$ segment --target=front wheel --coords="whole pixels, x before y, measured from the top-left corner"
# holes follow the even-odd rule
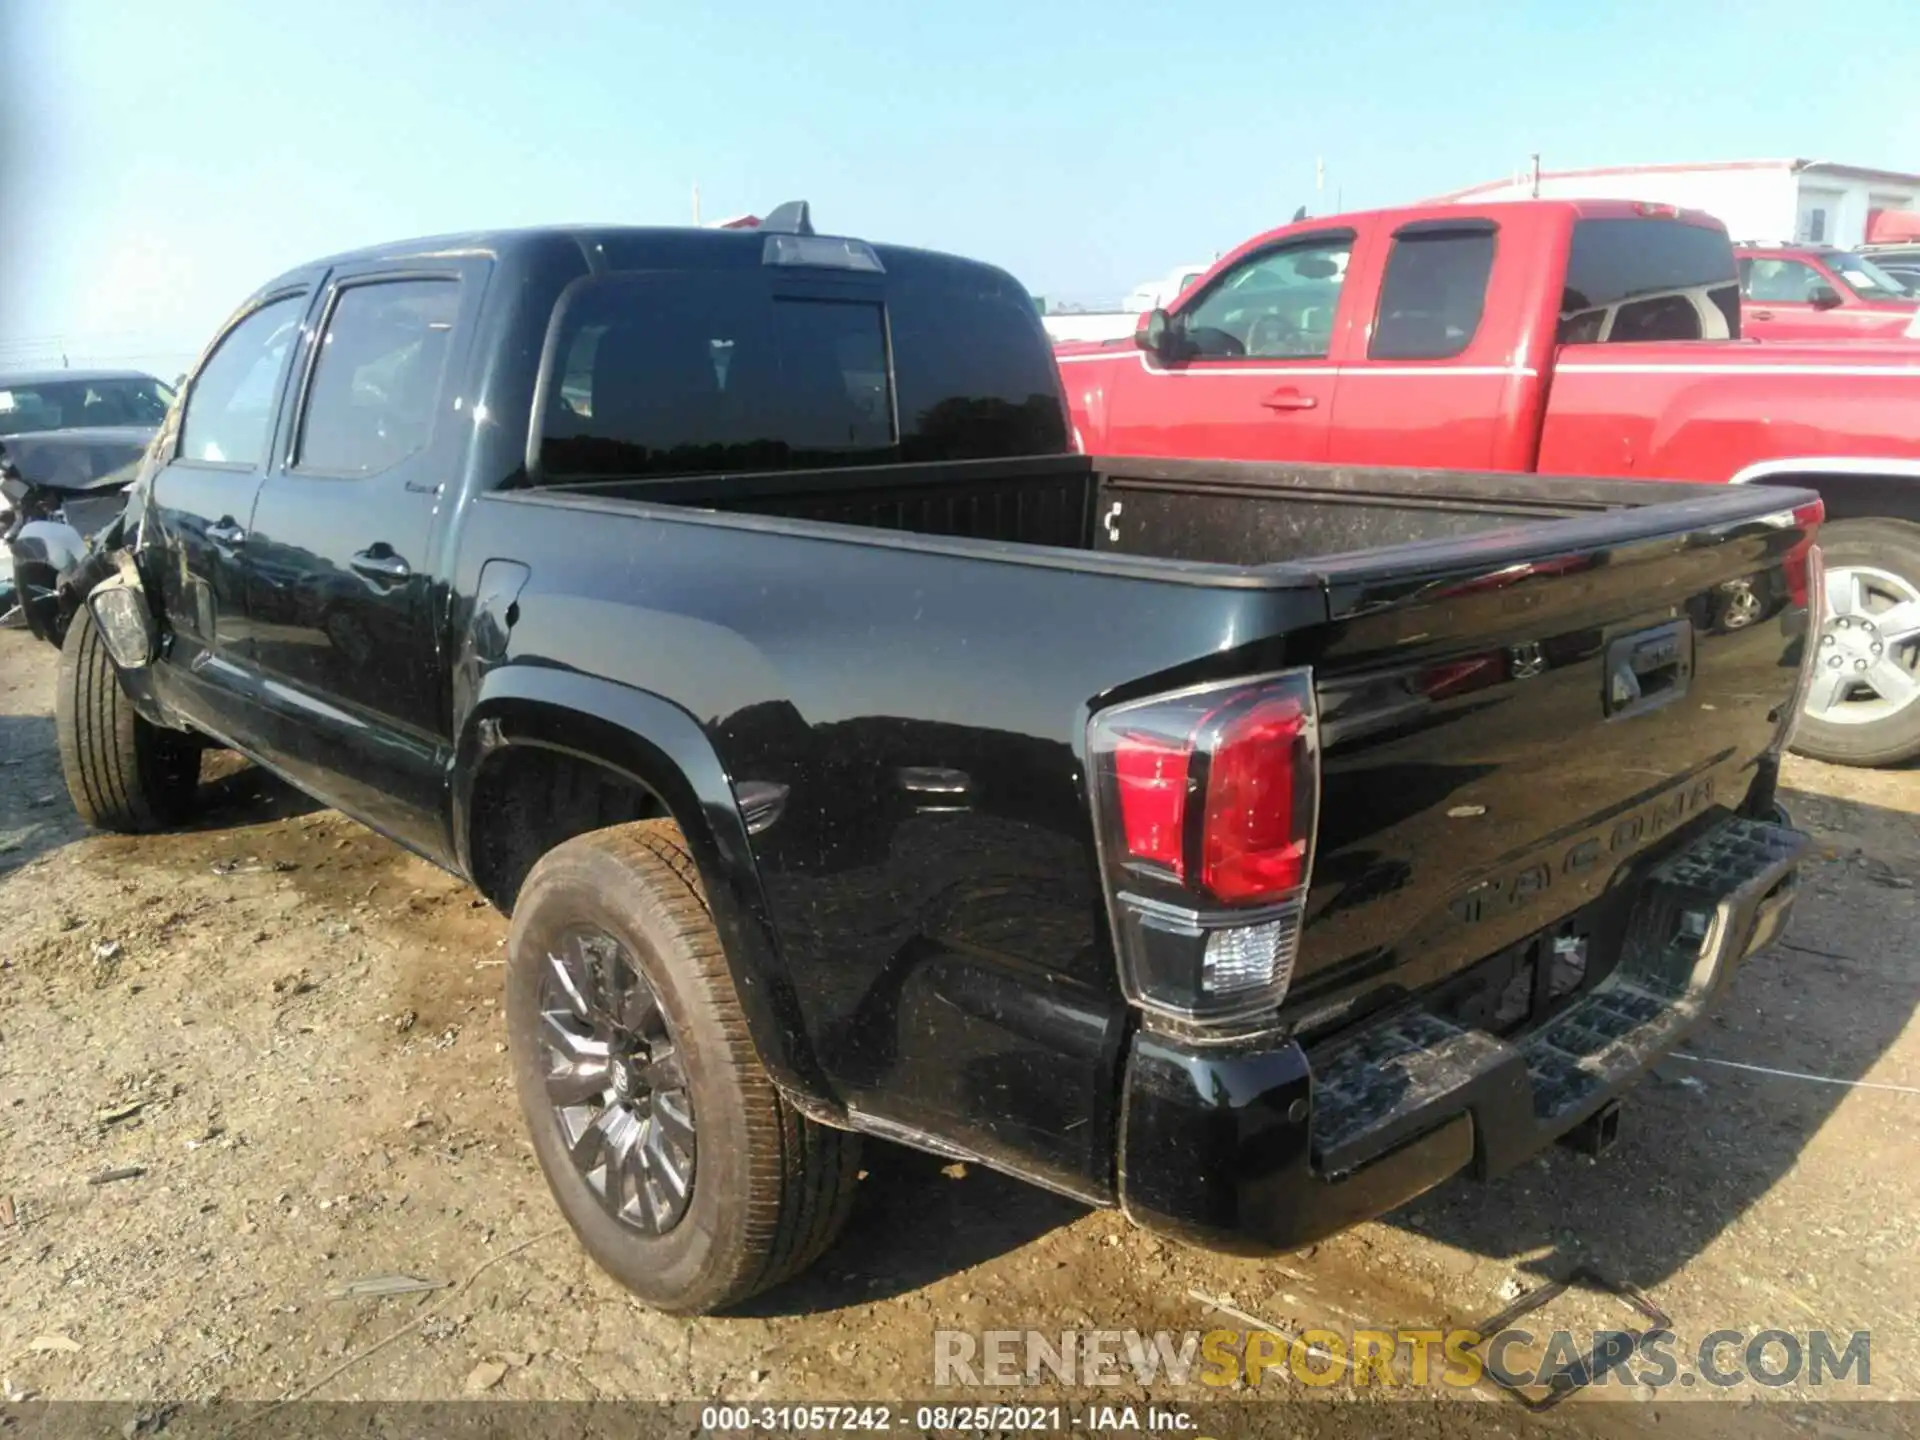
[[[192,812],[199,778],[201,745],[196,736],[154,725],[139,715],[125,693],[90,610],[83,605],[74,614],[64,636],[56,693],[56,727],[61,762],[69,793],[80,818],[94,828],[129,833],[156,832],[178,824]]]
[[[1819,537],[1826,570],[1826,616],[1815,646],[1809,691],[1793,744],[1796,752],[1827,762],[1858,766],[1891,765],[1920,755],[1920,526],[1896,520],[1868,519],[1836,522],[1823,527]]]
[[[799,1273],[832,1241],[850,1209],[858,1163],[858,1137],[814,1123],[794,1110],[777,1091],[759,1062],[685,837],[671,821],[644,821],[588,833],[558,846],[533,866],[515,904],[507,977],[507,1017],[516,1086],[535,1151],[557,1205],[593,1259],[649,1305],[679,1314],[705,1313],[732,1305]]]

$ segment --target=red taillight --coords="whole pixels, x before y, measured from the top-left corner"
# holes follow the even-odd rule
[[[1133,859],[1167,867],[1176,878],[1184,878],[1184,824],[1189,752],[1186,742],[1140,733],[1123,733],[1117,736],[1111,758],[1118,791],[1121,826],[1127,853]]]
[[[1167,698],[1120,707],[1097,717],[1089,734],[1111,807],[1106,822],[1110,853],[1133,869],[1230,905],[1248,905],[1287,894],[1303,886],[1308,871],[1317,777],[1310,680],[1290,676],[1258,682],[1206,687]]]
[[[1296,823],[1296,794],[1299,784],[1298,763],[1306,759],[1307,719],[1297,701],[1285,696],[1265,700],[1227,723],[1217,739],[1209,764],[1201,842],[1200,885],[1213,896],[1229,903],[1245,903],[1292,891],[1301,885],[1304,876],[1308,837]]]
[[[1259,1024],[1286,994],[1304,922],[1318,800],[1317,721],[1311,671],[1300,669],[1251,680],[1209,685],[1096,711],[1087,727],[1091,790],[1106,895],[1123,989],[1132,1002],[1164,1016],[1212,1025]]]

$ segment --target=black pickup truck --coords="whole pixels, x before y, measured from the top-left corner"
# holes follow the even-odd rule
[[[124,522],[65,640],[57,716],[69,788],[90,823],[131,832],[169,824],[190,804],[203,745],[228,745],[470,882],[513,918],[506,1009],[518,1093],[553,1195],[593,1257],[650,1303],[682,1312],[722,1307],[797,1272],[826,1246],[849,1207],[860,1134],[981,1161],[1199,1243],[1255,1251],[1295,1247],[1393,1207],[1458,1171],[1497,1172],[1559,1136],[1605,1137],[1619,1092],[1675,1041],[1789,913],[1803,841],[1775,807],[1776,764],[1797,708],[1821,513],[1811,493],[1473,474],[1099,459],[1074,452],[1058,373],[1031,301],[1007,274],[967,260],[819,235],[791,211],[763,230],[547,229],[396,244],[315,263],[261,289],[207,349],[143,464]],[[1732,583],[1765,598],[1758,615],[1729,629],[1714,596]]]

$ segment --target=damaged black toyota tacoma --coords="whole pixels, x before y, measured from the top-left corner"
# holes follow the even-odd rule
[[[1793,490],[1397,470],[1107,459],[1075,453],[1059,376],[1030,298],[993,267],[819,234],[789,206],[758,230],[544,229],[387,245],[296,269],[248,300],[203,355],[141,468],[121,536],[65,639],[57,718],[69,789],[89,823],[148,831],[188,813],[204,745],[227,745],[470,882],[513,918],[506,988],[512,1071],[554,1199],[595,1259],[651,1304],[688,1313],[723,1307],[800,1271],[829,1243],[850,1206],[863,1134],[979,1161],[1204,1245],[1253,1252],[1297,1247],[1398,1205],[1457,1172],[1494,1173],[1570,1133],[1604,1140],[1620,1093],[1672,1045],[1787,919],[1804,844],[1774,803],[1819,594],[1818,498]],[[1749,624],[1717,626],[1715,595],[1735,583],[1766,599]]]

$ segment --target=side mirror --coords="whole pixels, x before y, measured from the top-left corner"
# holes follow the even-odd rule
[[[1135,330],[1135,343],[1138,348],[1159,358],[1166,358],[1170,350],[1173,331],[1171,320],[1165,308],[1156,308],[1140,317]]]
[[[1842,296],[1831,285],[1817,284],[1809,289],[1808,300],[1816,310],[1829,310],[1841,306],[1843,302]]]

